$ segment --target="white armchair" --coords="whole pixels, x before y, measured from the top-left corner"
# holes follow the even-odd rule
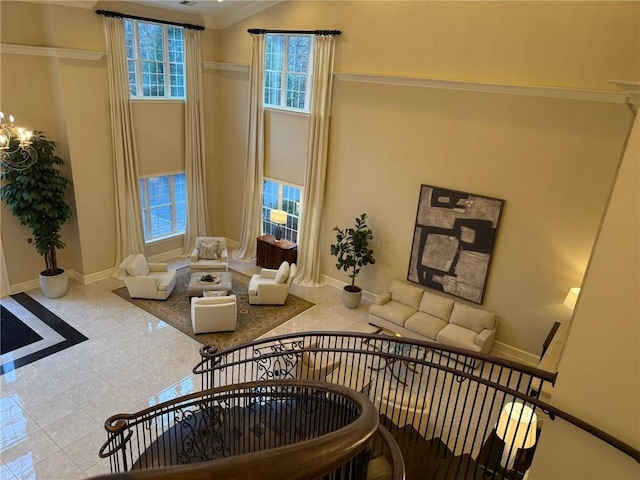
[[[119,267],[121,277],[124,281],[130,296],[136,298],[166,300],[172,292],[176,284],[176,270],[168,270],[167,264],[161,263],[148,263],[145,257],[141,254],[136,255],[130,255],[123,260]]]
[[[250,281],[248,289],[249,299],[249,304],[260,304],[283,305],[286,301],[292,281],[298,271],[295,263],[290,265],[285,261],[280,265],[279,270],[263,268],[259,274],[253,275]]]
[[[195,247],[190,257],[190,267],[192,272],[197,271],[228,271],[228,255],[225,237],[196,237],[195,243]]]
[[[199,297],[192,297],[191,302],[191,317],[194,333],[218,332],[223,331],[234,331],[237,323],[236,295],[229,295],[227,296]]]

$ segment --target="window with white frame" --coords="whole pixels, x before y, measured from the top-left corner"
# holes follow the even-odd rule
[[[272,209],[282,210],[287,213],[287,224],[281,226],[282,230],[282,238],[292,242],[297,243],[300,214],[301,195],[302,191],[301,187],[284,183],[271,179],[263,179],[263,210],[262,214],[263,222],[263,234],[274,235],[276,226],[270,219],[270,213]]]
[[[313,63],[312,57],[314,37],[309,35],[267,34],[265,48],[264,103],[265,107],[278,107],[308,112],[309,108],[311,89],[312,67]]]
[[[166,25],[129,19],[124,19],[125,37],[130,94],[132,98],[185,98],[184,39],[182,27]]]
[[[186,223],[186,173],[178,173],[162,176],[141,178],[139,182],[143,225],[145,241],[148,242],[185,233]]]

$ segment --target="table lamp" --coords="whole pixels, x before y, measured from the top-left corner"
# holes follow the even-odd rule
[[[280,210],[272,209],[270,212],[270,221],[276,225],[275,234],[275,240],[280,241],[282,237],[282,230],[280,225],[285,225],[287,222],[287,212]]]
[[[537,417],[531,408],[519,402],[506,403],[501,413],[496,428],[496,434],[505,443],[500,463],[502,467],[508,470],[513,470],[518,449],[524,449],[532,447],[536,443]]]

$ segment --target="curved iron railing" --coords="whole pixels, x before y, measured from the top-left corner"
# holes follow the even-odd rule
[[[279,378],[306,378],[323,379],[352,388],[367,395],[378,409],[382,419],[396,437],[410,436],[409,443],[432,442],[430,448],[441,449],[457,461],[436,461],[437,467],[424,466],[421,478],[436,478],[444,469],[465,479],[487,474],[493,478],[520,478],[531,463],[535,448],[524,449],[503,440],[519,438],[534,427],[540,435],[545,422],[554,421],[566,422],[597,437],[637,461],[640,457],[638,451],[600,430],[538,399],[545,382],[555,382],[555,374],[507,360],[433,343],[386,335],[343,332],[310,332],[266,338],[220,352],[205,347],[201,349],[202,360],[193,370],[201,375],[203,388],[246,381],[264,381]],[[507,404],[514,402],[528,408],[539,420],[535,426],[522,423],[519,431],[497,431],[500,413]],[[504,467],[510,456],[515,464]]]
[[[321,382],[281,380],[270,382],[255,382],[204,390],[144,410],[135,414],[118,414],[109,418],[105,424],[109,437],[100,451],[101,457],[110,459],[112,472],[121,474],[96,478],[174,479],[179,478],[250,478],[252,472],[260,472],[260,478],[365,478],[373,438],[378,430],[395,465],[393,479],[404,480],[403,466],[397,445],[388,445],[389,437],[379,423],[376,409],[364,396],[344,387]]]
[[[547,424],[597,438],[621,451],[622,461],[640,461],[640,452],[602,431],[540,400],[538,396],[545,383],[555,381],[554,374],[506,360],[438,344],[385,335],[342,332],[310,332],[266,338],[223,351],[208,347],[201,348],[202,359],[193,371],[201,376],[203,391],[162,404],[132,416],[122,415],[111,417],[106,426],[110,436],[102,454],[111,453],[113,472],[131,471],[120,478],[244,478],[260,471],[261,478],[362,478],[368,465],[380,464],[384,473],[380,478],[399,480],[406,478],[487,479],[521,479],[532,462],[536,446],[518,445],[515,439],[543,433]],[[262,400],[274,385],[285,385],[290,392],[315,391],[314,398],[340,388],[369,399],[367,403],[379,417],[378,434],[347,438],[332,429],[334,413],[301,422],[281,421],[297,417],[285,408],[270,408],[272,421],[287,440],[284,446],[273,440],[264,448],[232,448],[254,424],[246,421],[230,422],[244,427],[227,432],[224,442],[205,443],[212,452],[215,443],[219,460],[210,460],[208,455],[188,459],[202,463],[181,467],[165,467],[185,458],[184,449],[175,449],[176,422],[168,411],[192,411],[197,404],[211,411],[210,399],[252,398],[253,404],[287,406],[292,397],[273,404]],[[536,416],[537,424],[521,421],[527,416],[516,416],[515,426],[499,421],[501,413],[510,402]],[[211,439],[229,423],[218,415],[208,419],[195,437]],[[322,456],[325,448],[337,454],[348,452],[330,465],[331,470],[304,470],[306,462],[325,464],[331,458]],[[295,427],[312,424],[317,426],[319,437],[308,439]],[[133,423],[145,426],[143,433],[132,429]],[[132,468],[160,467],[151,472]],[[348,448],[355,443],[357,452]],[[271,455],[283,451],[282,457]],[[341,390],[344,399],[350,395]]]

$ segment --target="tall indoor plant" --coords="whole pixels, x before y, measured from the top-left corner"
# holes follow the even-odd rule
[[[369,246],[369,241],[373,239],[373,231],[366,225],[367,215],[365,212],[355,219],[355,227],[351,227],[342,229],[337,226],[333,229],[336,233],[336,243],[330,246],[330,253],[337,258],[336,268],[348,272],[351,279],[351,285],[346,285],[343,289],[343,301],[348,308],[356,308],[360,303],[362,295],[362,289],[355,285],[355,281],[362,267],[371,264],[375,264],[375,260],[373,255],[373,251]]]
[[[58,267],[56,254],[57,250],[65,247],[58,232],[71,215],[71,210],[64,197],[69,182],[56,167],[64,163],[62,159],[54,154],[56,143],[48,139],[40,132],[35,132],[30,148],[37,154],[37,160],[30,167],[23,169],[4,165],[0,177],[3,181],[1,192],[1,198],[14,215],[19,219],[21,224],[31,229],[34,239],[34,245],[38,253],[45,258],[46,269],[40,273],[40,286],[44,294],[52,299],[65,295],[68,287],[66,271]],[[19,164],[24,151],[19,148],[10,148],[2,154],[7,155],[7,164]],[[18,140],[13,134],[10,138],[10,147],[16,147]]]

